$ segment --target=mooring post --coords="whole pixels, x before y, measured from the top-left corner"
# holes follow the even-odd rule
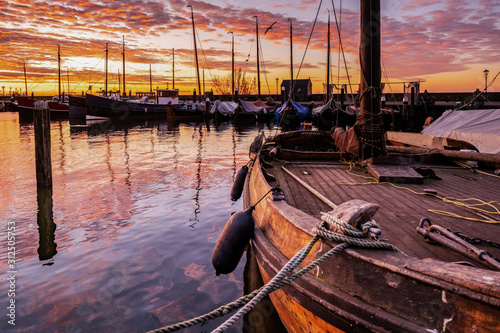
[[[52,187],[51,154],[50,114],[48,104],[42,101],[36,101],[34,105],[33,114],[34,127],[35,145],[36,175],[37,183],[37,187]]]

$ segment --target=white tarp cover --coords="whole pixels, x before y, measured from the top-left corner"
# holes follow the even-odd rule
[[[213,105],[210,111],[211,114],[213,114],[217,111],[223,115],[224,116],[231,116],[236,108],[237,108],[238,104],[235,102],[229,101],[231,102],[225,102],[218,100],[217,99]]]
[[[448,110],[442,116],[437,119],[420,133],[423,134],[438,136],[466,141],[474,145],[481,153],[491,153],[500,154],[500,109],[483,109],[481,110],[462,110],[458,111]]]
[[[238,100],[242,108],[243,112],[252,113],[262,113],[266,114],[268,113],[268,109],[266,105],[261,101],[259,100],[255,102],[246,101],[242,100]]]

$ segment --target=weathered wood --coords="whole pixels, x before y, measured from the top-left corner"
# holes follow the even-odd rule
[[[451,158],[467,160],[471,160],[480,162],[500,164],[500,155],[498,154],[481,153],[477,152],[461,151],[448,150],[438,149],[432,149],[432,150],[425,148],[410,147],[390,146],[386,146],[387,150],[390,152],[409,154],[421,154],[432,153],[441,154],[447,157]]]
[[[422,184],[424,178],[417,172],[409,166],[403,165],[387,165],[373,164],[369,163],[367,166],[367,170],[373,175],[378,182],[406,183],[418,184]]]
[[[46,102],[38,101],[34,103],[33,114],[34,129],[35,143],[36,176],[38,187],[45,187],[52,186],[51,154],[50,117],[50,112]]]
[[[405,252],[408,256],[398,255],[386,251],[349,249],[331,258],[307,275],[299,279],[292,285],[272,294],[271,298],[289,330],[332,331],[340,326],[349,331],[363,321],[397,332],[417,332],[427,329],[441,330],[475,327],[491,331],[500,327],[493,319],[500,314],[500,303],[498,286],[482,280],[482,276],[498,281],[500,273],[477,268],[468,268],[452,263],[464,261],[464,257],[442,246],[426,243],[415,230],[422,216],[429,216],[435,223],[473,237],[480,236],[498,242],[500,235],[499,226],[464,220],[455,216],[485,219],[497,217],[485,212],[476,213],[465,207],[457,206],[430,195],[418,195],[431,187],[439,196],[462,198],[475,197],[487,202],[498,200],[500,187],[497,179],[452,165],[448,166],[441,164],[433,169],[442,180],[426,179],[424,184],[411,184],[395,187],[390,184],[374,184],[362,170],[328,160],[321,162],[293,162],[293,151],[290,149],[290,158],[286,166],[292,177],[280,167],[281,162],[273,164],[277,183],[283,185],[286,201],[273,201],[269,198],[257,205],[253,214],[257,226],[254,242],[263,246],[258,262],[268,277],[273,276],[313,235],[312,228],[320,222],[319,216],[325,204],[316,194],[338,204],[354,198],[376,203],[380,206],[375,218],[383,232],[382,237]],[[257,159],[247,182],[244,196],[254,203],[270,189]],[[461,283],[437,265],[426,265],[423,258],[430,258],[460,272]],[[323,241],[313,248],[304,265],[328,250],[333,244]],[[437,215],[428,210],[443,210],[456,216]],[[500,250],[491,247],[492,256],[499,257]],[[313,188],[317,193],[305,191],[304,186]],[[305,183],[301,185],[295,177]]]

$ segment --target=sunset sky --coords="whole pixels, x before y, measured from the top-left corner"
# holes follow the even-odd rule
[[[201,76],[205,78],[205,90],[211,91],[211,79],[216,75],[225,76],[231,73],[231,30],[234,34],[235,69],[240,69],[248,78],[256,75],[255,15],[258,19],[261,47],[261,92],[276,94],[276,78],[280,81],[290,78],[290,47],[288,18],[292,18],[294,73],[296,77],[299,69],[320,2],[316,0],[245,0],[184,1],[126,0],[118,1],[0,0],[1,15],[0,28],[0,81],[7,94],[16,90],[25,92],[23,63],[26,63],[28,91],[40,95],[57,94],[57,47],[61,48],[63,91],[72,93],[80,94],[92,85],[94,93],[104,87],[105,51],[107,42],[109,51],[108,70],[108,89],[118,89],[118,72],[122,73],[122,42],[125,37],[127,91],[149,91],[149,69],[151,64],[153,88],[172,88],[172,54],[175,49],[175,87],[181,90],[181,94],[189,94],[195,86],[196,78],[190,4],[193,8],[198,40],[198,50]],[[382,1],[382,52],[384,81],[394,82],[385,91],[402,92],[403,82],[422,80],[421,87],[433,92],[471,92],[485,85],[484,70],[489,69],[489,83],[500,70],[500,0],[424,0],[418,1],[388,0]],[[328,9],[332,19],[331,57],[333,83],[347,83],[346,70],[342,60],[339,71],[338,37],[332,9],[334,2],[338,20],[341,20],[341,36],[351,83],[359,83],[358,45],[359,41],[359,1],[323,1],[298,78],[313,80],[313,93],[322,93],[326,77],[326,45]],[[487,91],[500,91],[500,78]],[[265,35],[265,30],[275,21],[278,21]]]

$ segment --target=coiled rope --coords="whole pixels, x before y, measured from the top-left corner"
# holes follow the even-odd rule
[[[369,237],[369,229],[373,227],[378,227],[374,221],[368,221],[363,226],[363,230],[361,231],[338,219],[327,213],[322,213],[322,217],[323,223],[317,225],[313,230],[315,235],[309,243],[304,247],[292,258],[288,262],[276,275],[270,282],[255,291],[204,315],[169,326],[148,332],[149,333],[170,333],[199,324],[203,324],[210,320],[223,316],[238,309],[241,309],[212,332],[222,332],[226,330],[230,327],[252,308],[264,297],[274,291],[278,290],[298,278],[302,276],[323,262],[334,254],[350,246],[391,250],[396,252],[403,253],[391,244],[365,239]],[[321,238],[323,238],[341,243],[328,251],[305,267],[292,275],[288,278],[284,278],[301,264],[310,252],[314,245]],[[327,229],[327,224],[344,233],[340,234]]]

